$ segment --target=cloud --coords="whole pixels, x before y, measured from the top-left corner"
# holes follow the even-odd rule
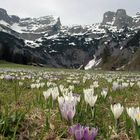
[[[139,10],[140,1],[138,0],[133,1],[131,0],[0,0],[1,6],[1,8],[3,8],[7,10],[9,14],[14,14],[18,15],[22,17],[36,17],[50,15],[60,16],[61,20],[63,24],[91,24],[96,22],[100,22],[102,19],[103,13],[109,10],[111,11],[115,11],[120,8],[126,9],[128,13],[128,14],[133,15]]]

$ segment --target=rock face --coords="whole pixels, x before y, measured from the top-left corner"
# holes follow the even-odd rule
[[[133,23],[133,18],[132,18],[127,15],[125,10],[121,9],[117,10],[115,17],[116,17],[114,22],[114,26],[117,26],[120,30],[120,28],[125,27],[127,26],[132,27]]]
[[[112,23],[115,17],[115,12],[114,12],[109,11],[105,13],[103,19],[102,24],[104,25],[108,23],[108,22],[111,23]]]
[[[140,14],[138,13],[133,17],[128,16],[125,10],[119,9],[115,12],[110,11],[105,13],[103,19],[102,23],[95,24],[91,25],[82,26],[80,25],[68,27],[62,25],[59,17],[48,16],[37,18],[27,18],[21,19],[17,16],[9,16],[5,9],[0,9],[0,59],[3,59],[12,62],[24,64],[41,64],[46,65],[50,67],[77,68],[83,68],[88,69],[94,67],[103,69],[114,70],[128,69],[135,70],[140,70],[139,56],[140,58]]]
[[[135,23],[134,21],[133,23],[133,18],[127,15],[126,11],[123,9],[118,9],[116,13],[114,12],[110,12],[110,11],[105,13],[104,16],[102,24],[104,25],[109,24],[110,24],[117,27],[119,29],[120,29],[127,26],[132,27]]]
[[[19,22],[20,18],[19,17],[14,15],[10,16],[8,15],[6,10],[1,8],[0,9],[0,20],[2,20],[8,23],[9,24],[11,24]]]
[[[7,11],[3,9],[0,9],[0,20],[6,21],[7,23],[11,24],[11,19],[7,13]]]

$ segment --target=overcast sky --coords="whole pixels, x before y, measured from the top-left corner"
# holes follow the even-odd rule
[[[140,12],[140,0],[0,0],[0,7],[6,9],[9,14],[15,14],[21,17],[36,17],[48,15],[52,15],[59,16],[61,20],[62,24],[66,25],[75,24],[90,24],[102,21],[102,17],[104,12],[109,11],[116,11],[116,9],[120,9],[121,8],[126,9],[128,14],[131,15],[135,15],[136,12]]]

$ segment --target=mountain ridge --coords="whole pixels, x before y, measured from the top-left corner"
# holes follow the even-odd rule
[[[34,63],[46,65],[52,67],[78,68],[90,69],[91,68],[106,69],[110,70],[130,68],[132,70],[130,61],[133,60],[134,61],[133,57],[138,54],[140,44],[139,40],[140,20],[140,14],[138,13],[133,17],[128,16],[124,9],[119,9],[115,12],[110,11],[105,13],[103,17],[103,21],[101,23],[89,25],[81,26],[83,25],[70,26],[70,27],[62,25],[59,17],[55,18],[52,16],[46,16],[39,18],[26,18],[22,19],[17,16],[9,16],[5,10],[0,9],[0,48],[1,50],[0,59],[7,59],[6,56],[5,46],[8,46],[8,50],[9,52],[8,56],[8,60],[17,63],[31,64]],[[4,43],[10,41],[12,39],[17,41],[12,44]],[[18,50],[17,44],[22,44]],[[139,69],[139,66],[136,66],[136,69]],[[9,41],[8,37],[11,38]],[[113,62],[109,60],[114,60]]]

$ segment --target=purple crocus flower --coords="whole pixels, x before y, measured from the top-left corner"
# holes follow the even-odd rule
[[[84,131],[84,140],[95,140],[95,139],[97,135],[98,129],[94,128],[93,127],[90,131],[89,128],[90,127],[86,127]]]
[[[5,75],[4,78],[6,80],[13,80],[15,78],[13,76],[9,75]]]
[[[98,129],[97,128],[93,128],[89,129],[89,127],[84,127],[79,124],[75,125],[74,125],[69,128],[69,134],[70,132],[71,136],[72,134],[75,139],[76,140],[95,140],[95,139],[97,135]]]
[[[75,106],[74,106],[71,104],[67,102],[63,103],[63,104],[60,109],[62,116],[62,117],[68,121],[68,120],[72,120],[75,114]]]
[[[59,106],[62,117],[63,118],[68,121],[71,121],[73,118],[76,112],[75,105],[74,103],[66,101],[60,103],[59,101]]]
[[[69,133],[74,136],[76,140],[82,140],[84,136],[84,130],[83,126],[79,125],[81,124],[77,124],[72,126],[69,128]]]

